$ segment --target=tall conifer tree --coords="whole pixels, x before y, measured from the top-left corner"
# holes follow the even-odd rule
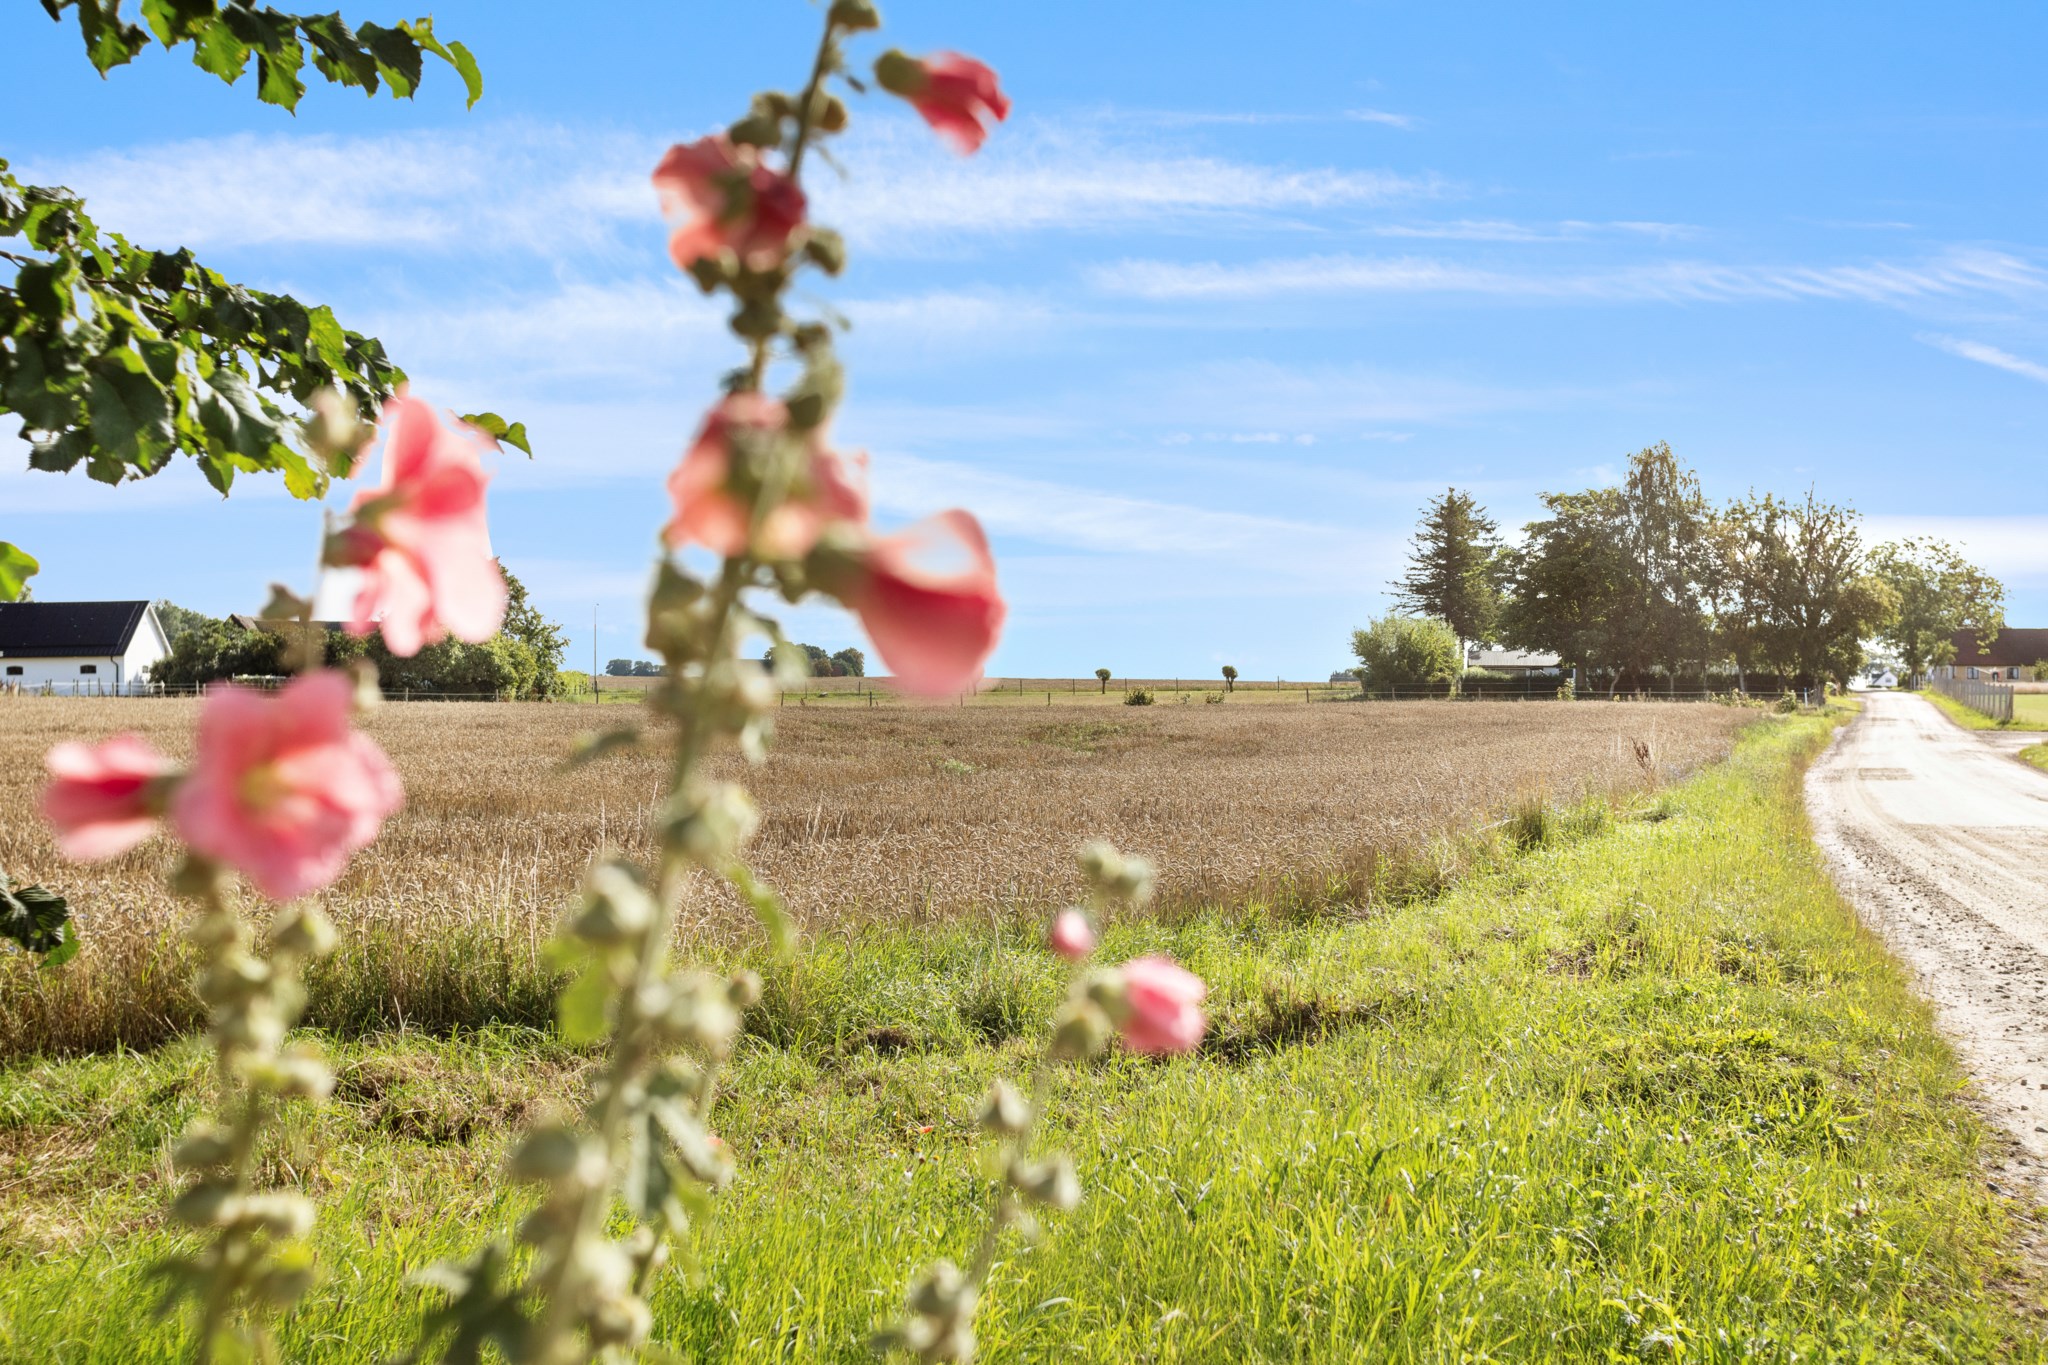
[[[1398,607],[1447,622],[1463,643],[1482,642],[1492,637],[1499,608],[1496,568],[1499,547],[1496,525],[1470,495],[1453,488],[1428,502],[1414,537],[1406,575],[1394,585]]]

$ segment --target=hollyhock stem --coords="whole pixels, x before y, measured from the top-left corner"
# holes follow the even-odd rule
[[[1016,1193],[1006,1182],[1001,1188],[967,1274],[968,1281],[978,1290],[985,1282],[993,1266],[1003,1233],[1015,1224],[1024,1207]],[[1049,1047],[1039,1058],[1033,1077],[1030,1105],[1025,1125],[1021,1131],[1008,1139],[1003,1150],[1003,1166],[1007,1171],[1014,1162],[1028,1157],[1042,1116],[1048,1104],[1056,1063]]]
[[[606,1170],[616,1170],[625,1156],[630,1127],[636,1117],[633,1097],[643,1091],[644,1072],[658,1049],[634,1003],[663,980],[671,947],[675,905],[681,900],[688,872],[699,861],[675,842],[661,856],[654,917],[632,946],[631,974],[612,1025],[609,1063],[590,1124],[605,1153]],[[575,1359],[577,1330],[594,1288],[581,1249],[602,1236],[615,1189],[610,1179],[590,1183],[580,1191],[557,1246],[547,1249],[547,1266],[534,1288],[545,1304],[532,1345],[536,1360]],[[723,561],[708,612],[711,627],[703,658],[706,670],[732,655],[734,626],[741,599],[758,566],[749,556],[737,555]],[[716,719],[701,677],[681,715],[671,788],[678,795],[692,790],[715,733]],[[828,17],[802,100],[787,173],[794,184],[813,127],[813,103],[829,67],[838,25]],[[784,494],[788,476],[778,468],[753,506],[750,542]],[[720,1069],[715,1059],[698,1071],[699,1085],[691,1106],[700,1122],[708,1119],[716,1097]],[[760,391],[773,350],[770,337],[754,338],[744,391]],[[631,1288],[636,1297],[643,1293],[657,1263],[651,1254],[636,1267]]]
[[[175,1290],[198,1301],[197,1358],[210,1363],[234,1332],[238,1310],[249,1301],[289,1306],[311,1281],[308,1259],[288,1246],[312,1228],[313,1206],[300,1194],[257,1190],[256,1173],[261,1139],[285,1098],[325,1096],[332,1077],[313,1054],[281,1049],[283,1035],[301,1008],[301,965],[331,948],[332,932],[315,911],[287,911],[280,916],[267,959],[251,953],[247,929],[225,894],[222,871],[195,857],[179,872],[178,888],[198,902],[201,913],[191,932],[205,953],[198,989],[208,1004],[224,1128],[203,1126],[190,1131],[173,1152],[174,1164],[197,1177],[172,1204],[173,1218],[214,1235],[202,1252],[163,1263]],[[251,1315],[249,1343],[260,1360],[276,1358],[268,1323]]]
[[[834,42],[838,34],[838,24],[828,13],[810,75],[799,102],[797,129],[789,154],[785,174],[791,184],[800,187],[801,167],[814,125],[814,104],[830,65]],[[765,337],[754,340],[746,390],[759,392],[764,383],[771,350],[769,339]]]
[[[605,1221],[615,1192],[611,1180],[593,1182],[582,1191],[567,1236],[550,1261],[537,1288],[546,1305],[535,1343],[534,1359],[544,1362],[574,1359],[573,1335],[589,1291],[583,1258],[576,1253],[584,1242],[603,1238]],[[612,1033],[610,1062],[602,1084],[593,1126],[605,1150],[607,1171],[615,1169],[622,1158],[636,1074],[648,1057],[647,1022],[631,1007],[622,1007]],[[635,946],[633,981],[623,999],[630,1002],[662,975],[673,923],[671,906],[679,889],[666,874],[656,901],[656,914]],[[636,1294],[653,1266],[651,1257],[636,1276]]]

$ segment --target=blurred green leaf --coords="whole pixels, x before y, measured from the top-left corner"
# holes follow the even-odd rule
[[[515,446],[531,458],[532,453],[524,423],[509,423],[501,416],[493,412],[481,412],[461,415],[460,420],[484,432],[495,441]]]
[[[67,901],[63,896],[39,885],[19,886],[0,869],[0,939],[10,940],[26,951],[42,955],[46,966],[59,966],[77,954],[79,946]]]
[[[0,542],[0,601],[18,601],[26,587],[26,581],[40,571],[40,561],[9,542]]]

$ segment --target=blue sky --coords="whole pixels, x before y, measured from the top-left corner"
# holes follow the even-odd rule
[[[1537,493],[1606,481],[1634,448],[1668,439],[1715,496],[1812,486],[1863,511],[1873,537],[1928,532],[1958,540],[2008,582],[2013,624],[2048,624],[2048,177],[2048,103],[2037,76],[2048,12],[2032,5],[1592,6],[1182,3],[951,5],[884,0],[889,42],[970,52],[999,69],[1016,110],[978,158],[959,160],[889,101],[865,101],[839,151],[849,176],[814,181],[815,214],[847,230],[854,265],[824,296],[854,321],[839,440],[870,452],[881,521],[965,504],[990,525],[1013,615],[992,674],[1207,674],[1229,661],[1249,676],[1318,676],[1346,662],[1348,630],[1382,609],[1420,502],[1449,483],[1471,488],[1510,527],[1535,514]],[[715,313],[669,268],[648,173],[664,146],[729,122],[756,87],[798,83],[817,17],[801,0],[605,5],[602,27],[571,22],[584,7],[473,0],[436,7],[437,30],[476,51],[488,88],[473,112],[440,68],[412,104],[314,86],[294,119],[157,51],[100,81],[75,37],[25,2],[0,9],[0,152],[31,178],[81,190],[100,221],[152,246],[188,245],[228,274],[331,304],[347,325],[381,335],[430,401],[526,419],[538,458],[503,460],[492,490],[496,548],[589,657],[594,602],[599,658],[638,653],[637,605],[667,503],[661,485],[733,351]],[[0,434],[0,531],[43,557],[42,597],[161,596],[217,613],[259,606],[269,579],[308,580],[319,512],[248,482],[223,504],[188,467],[121,490],[24,471],[26,446]],[[797,613],[791,630],[830,649],[859,640],[852,622],[823,609]],[[345,11],[384,22],[413,13],[370,2]]]

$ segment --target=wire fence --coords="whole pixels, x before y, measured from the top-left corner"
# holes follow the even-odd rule
[[[123,685],[95,684],[89,679],[30,682],[0,682],[0,698],[173,699],[199,697],[218,683],[189,685],[140,682]],[[423,701],[509,702],[523,699],[506,692],[460,692],[399,687],[381,689],[384,698],[393,701]],[[276,690],[290,681],[288,677],[234,677],[234,684],[261,690]]]
[[[1996,721],[2010,723],[2014,717],[2014,687],[1965,678],[1931,677],[1926,680],[1928,686],[1953,700],[1971,708]]]

